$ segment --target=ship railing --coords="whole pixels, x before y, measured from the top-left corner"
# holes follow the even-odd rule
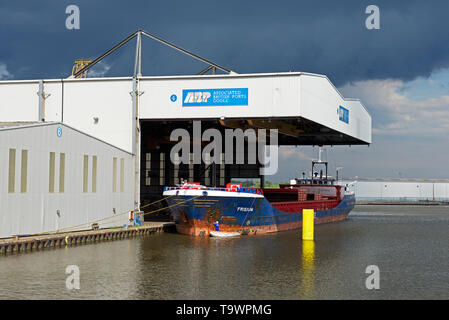
[[[163,191],[180,190],[193,190],[214,191],[220,191],[235,192],[246,193],[259,194],[263,194],[262,190],[259,188],[237,188],[235,189],[219,187],[194,186],[183,187],[181,186],[171,187],[165,186]]]

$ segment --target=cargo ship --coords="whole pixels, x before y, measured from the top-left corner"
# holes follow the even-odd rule
[[[355,204],[355,196],[353,192],[348,191],[346,186],[337,184],[336,180],[327,178],[327,162],[326,165],[326,177],[321,174],[315,177],[290,180],[290,184],[282,184],[277,188],[244,188],[241,183],[230,183],[224,188],[218,188],[202,186],[198,183],[187,183],[174,187],[165,187],[163,194],[167,199],[178,233],[194,236],[237,235],[256,235],[302,228],[302,209],[315,209],[315,224],[334,222],[346,219]]]

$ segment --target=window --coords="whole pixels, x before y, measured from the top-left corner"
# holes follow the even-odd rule
[[[88,191],[88,155],[84,155],[83,162],[83,193],[87,193]]]
[[[160,175],[159,173],[160,179],[159,183],[161,186],[165,184],[165,180],[164,176],[165,170],[165,155],[164,153],[160,153]]]
[[[223,152],[221,155],[220,173],[220,186],[225,186],[225,156]]]
[[[49,193],[54,193],[55,177],[55,152],[50,152],[49,165]]]
[[[92,159],[92,192],[95,193],[97,188],[97,156],[93,156]]]
[[[120,192],[124,192],[124,158],[119,159],[121,160],[120,165]]]
[[[15,163],[16,153],[16,149],[9,149],[9,170],[8,189],[8,193],[14,193],[15,191]]]
[[[59,170],[60,168],[59,179],[59,191],[60,193],[64,193],[65,177],[65,153],[60,153],[60,165]]]
[[[113,184],[112,188],[114,193],[117,192],[117,159],[115,156],[113,159]]]
[[[21,161],[21,193],[26,193],[27,191],[27,170],[28,150],[22,150]]]
[[[151,153],[146,153],[145,155],[146,159],[145,176],[145,184],[146,186],[150,186],[151,184]]]

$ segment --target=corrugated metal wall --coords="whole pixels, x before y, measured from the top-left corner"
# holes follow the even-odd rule
[[[127,213],[118,217],[120,213],[133,209],[134,188],[133,159],[132,155],[62,124],[47,124],[45,125],[25,126],[18,129],[4,129],[0,131],[0,237],[7,237],[13,234],[31,234],[65,228],[116,215],[117,217],[99,223],[101,227],[123,225],[128,219]],[[115,168],[119,172],[113,173],[115,157],[119,164],[123,161],[123,173],[120,172],[121,164]],[[114,181],[117,185],[114,193],[113,176],[119,177]],[[110,221],[114,223],[105,224]]]

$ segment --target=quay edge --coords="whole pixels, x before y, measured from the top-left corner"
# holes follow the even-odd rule
[[[12,238],[0,239],[0,255],[5,255],[16,252],[26,252],[46,248],[54,248],[93,243],[101,241],[119,240],[138,236],[162,233],[163,232],[175,232],[175,225],[171,222],[148,222],[142,226],[123,228],[116,228],[87,231],[80,231],[34,236],[16,236]]]

